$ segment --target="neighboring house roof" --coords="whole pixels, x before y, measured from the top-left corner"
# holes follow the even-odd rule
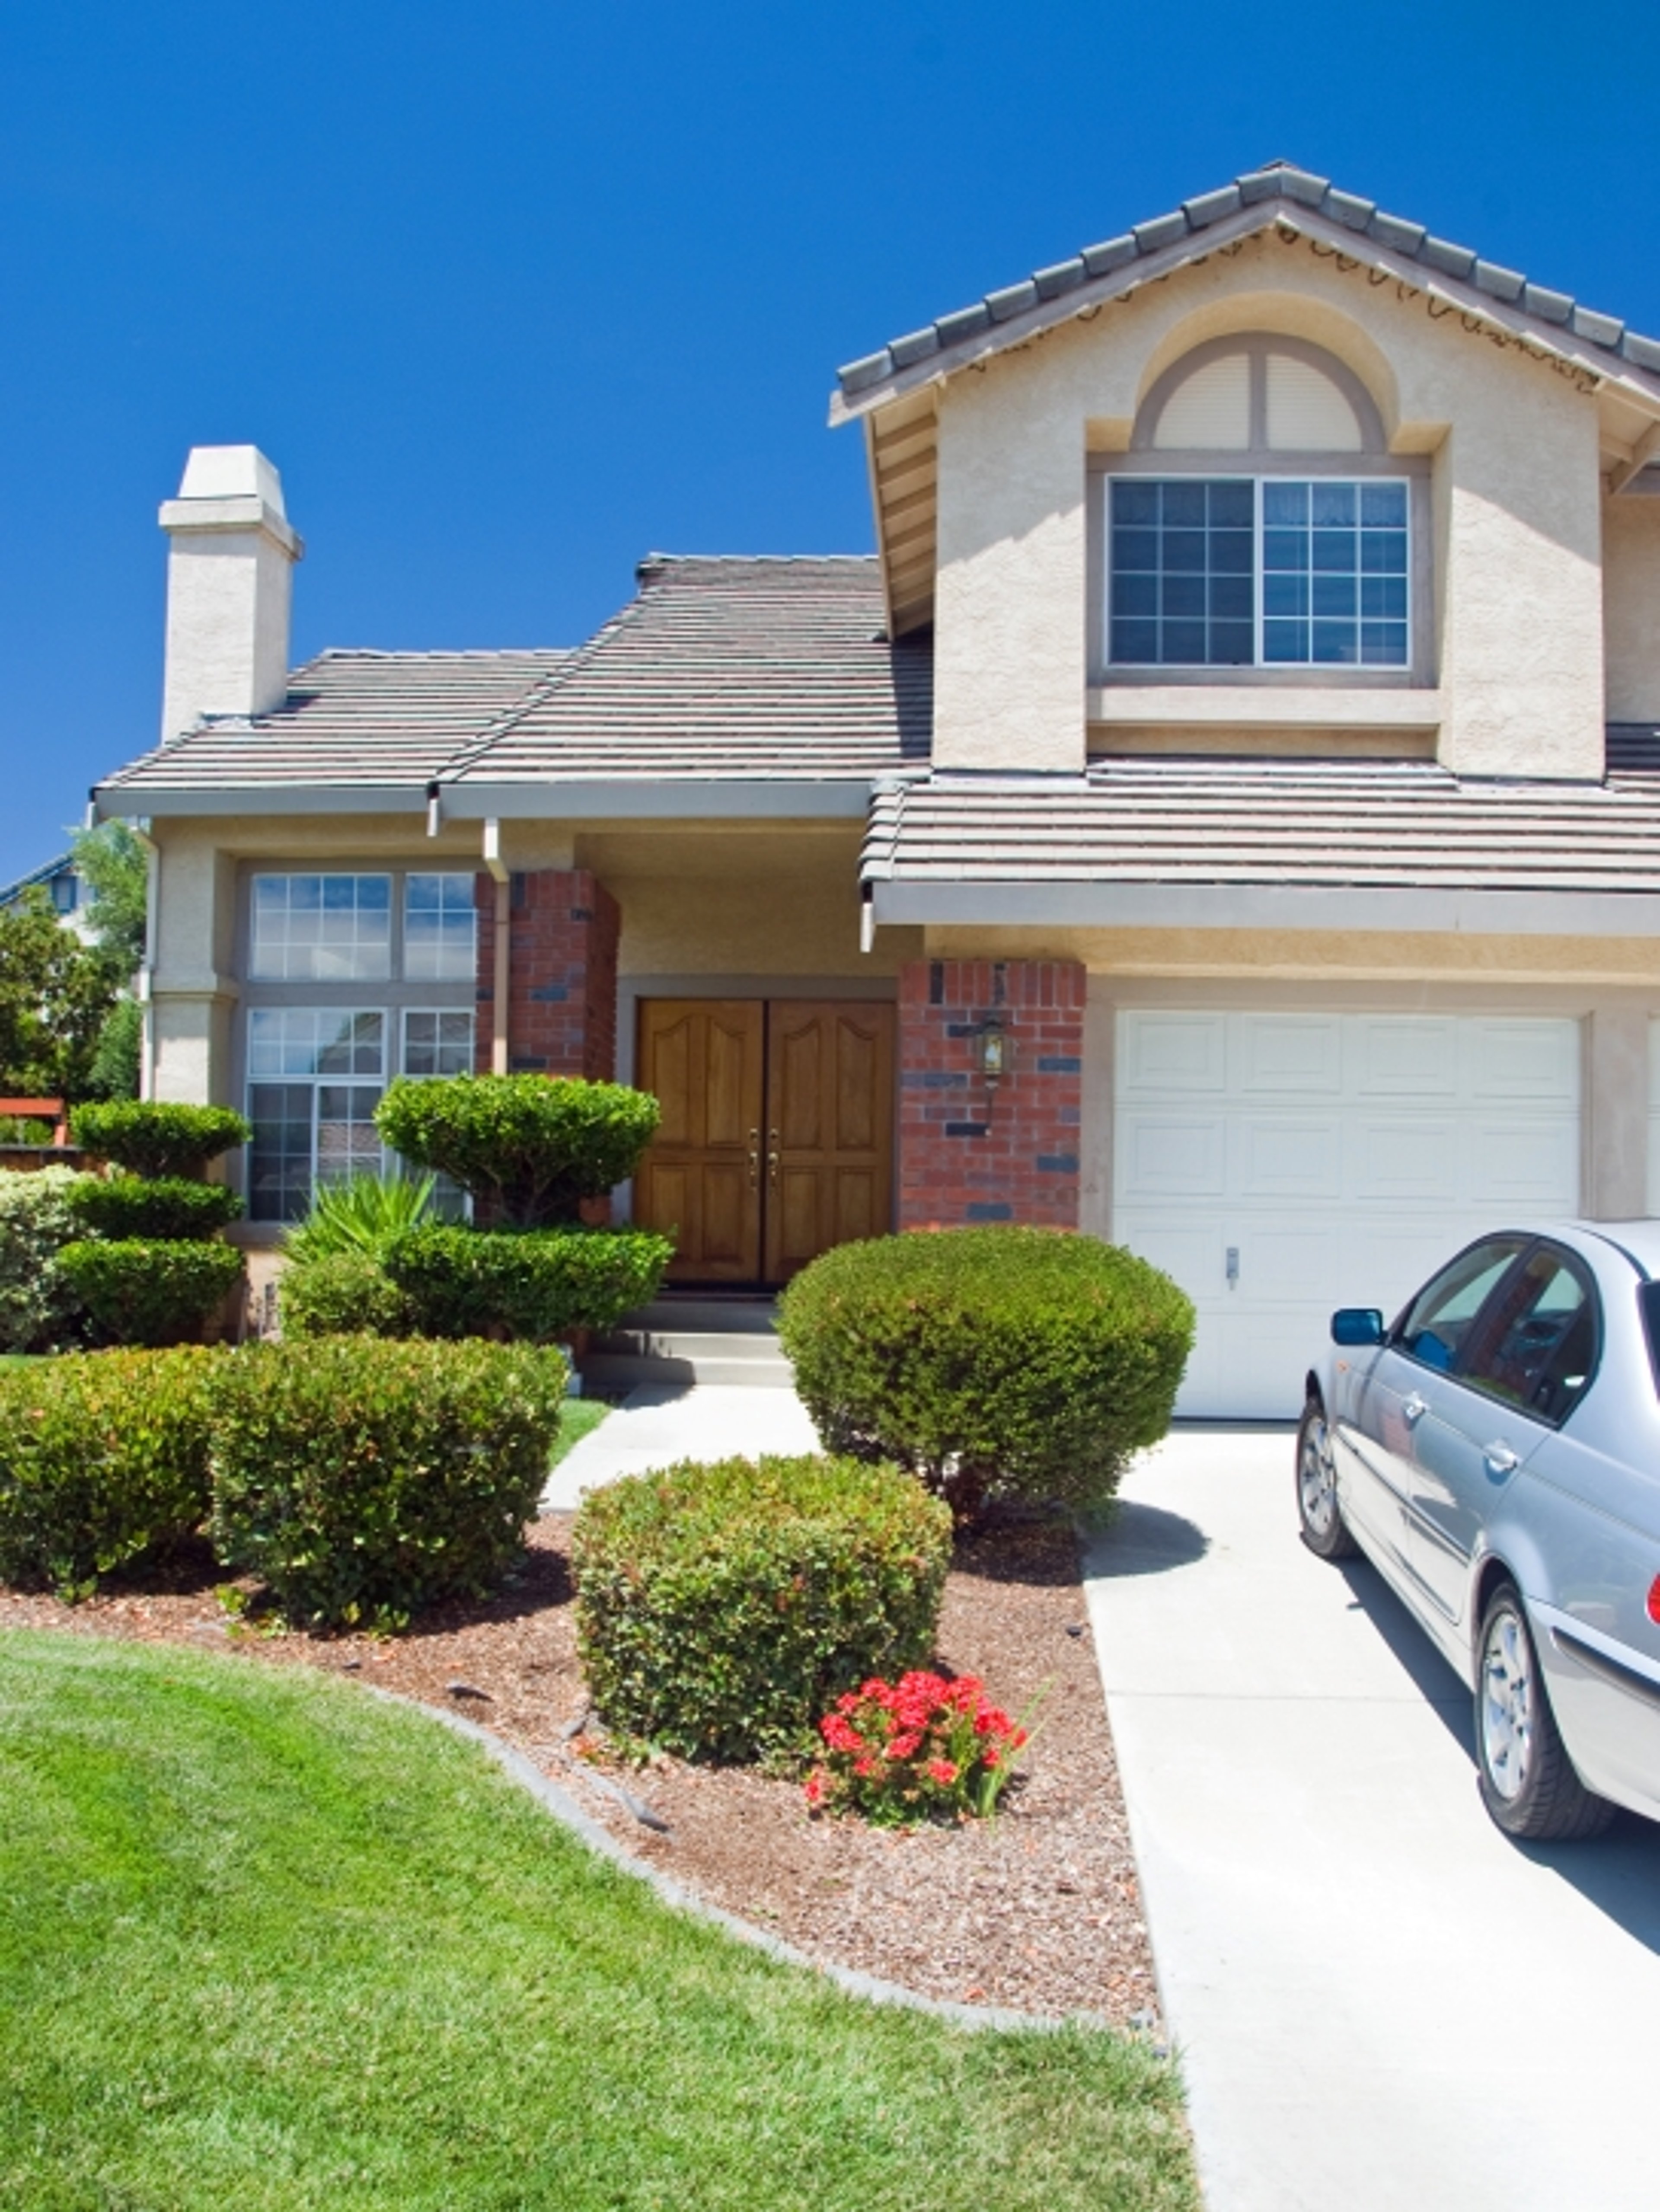
[[[0,890],[0,909],[14,905],[30,888],[48,885],[61,876],[76,873],[74,854],[64,853]]]
[[[872,777],[927,762],[931,725],[931,641],[886,641],[878,565],[873,556],[721,557],[653,556],[640,568],[640,593],[585,646],[570,653],[325,653],[295,673],[283,707],[254,718],[215,718],[112,776],[97,792],[106,812],[234,811],[240,806],[410,807],[435,791],[444,812],[462,815],[739,811],[861,814]]]
[[[1627,365],[1648,375],[1660,374],[1660,342],[1629,331],[1619,318],[1588,308],[1565,292],[1531,283],[1523,275],[1430,233],[1423,224],[1383,212],[1375,203],[1289,163],[1274,162],[1183,203],[1180,206],[902,336],[839,370],[837,398],[846,405],[920,370],[928,375],[1032,336],[1035,330],[1071,316],[1098,297],[1105,297],[1286,216],[1300,226],[1311,216],[1323,222],[1357,258],[1421,275],[1427,285],[1453,284],[1502,314],[1523,317],[1560,344],[1572,343],[1614,372]]]
[[[940,775],[878,792],[861,866],[880,921],[1068,921],[1101,926],[1257,920],[1298,927],[1296,893],[1337,895],[1321,927],[1454,927],[1474,895],[1492,927],[1495,895],[1505,902],[1505,926],[1523,932],[1566,927],[1564,898],[1599,900],[1599,927],[1660,934],[1660,732],[1626,727],[1615,732],[1605,785],[1460,780],[1433,763],[1124,757],[1094,763],[1076,780]]]
[[[652,556],[641,568],[641,593],[575,656],[562,676],[443,775],[446,794],[471,785],[555,782],[844,781],[859,785],[905,766],[926,767],[930,749],[932,653],[928,640],[894,646],[886,639],[879,570],[873,556],[722,557]]]
[[[324,787],[423,787],[464,747],[475,743],[558,672],[570,656],[565,650],[395,653],[330,649],[294,672],[283,705],[264,715],[213,717],[121,770],[100,788],[103,796],[125,788],[154,797],[162,812],[169,793],[210,789],[230,793],[290,785]]]

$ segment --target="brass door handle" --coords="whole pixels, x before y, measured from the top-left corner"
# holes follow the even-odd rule
[[[780,1158],[778,1151],[770,1151],[769,1154],[769,1182],[771,1187],[776,1188]]]

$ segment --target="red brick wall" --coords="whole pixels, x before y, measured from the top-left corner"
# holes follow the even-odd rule
[[[899,977],[898,1226],[902,1229],[944,1228],[992,1220],[1072,1229],[1077,1227],[1085,971],[1080,963],[1060,961],[945,961],[908,963]],[[981,1072],[981,1034],[994,1021],[1005,1033],[1005,1073],[994,1091]]]
[[[612,1080],[616,1066],[617,963],[621,912],[609,892],[586,870],[517,872],[510,878],[508,1070]],[[490,1067],[494,1009],[496,884],[487,873],[478,877],[477,1066],[483,1072]]]

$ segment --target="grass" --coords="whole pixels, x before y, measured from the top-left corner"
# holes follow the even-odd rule
[[[1174,2073],[1143,2048],[1101,2031],[971,2033],[915,2013],[865,2006],[662,1906],[642,1885],[584,1850],[465,1741],[337,1680],[163,1648],[19,1632],[0,1639],[0,2199],[28,2212],[190,2212],[234,2203],[244,2212],[644,2212],[644,2208],[847,2212],[1197,2212]]]
[[[568,1398],[562,1402],[559,1431],[550,1461],[550,1467],[556,1466],[578,1441],[597,1427],[612,1408],[604,1401],[588,1398]]]

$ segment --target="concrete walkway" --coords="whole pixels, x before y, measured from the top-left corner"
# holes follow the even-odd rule
[[[1653,2116],[1660,2039],[1660,1829],[1627,1817],[1597,1844],[1518,1849],[1493,1830],[1478,1801],[1469,1748],[1468,1695],[1368,1565],[1322,1565],[1296,1540],[1290,1432],[1180,1431],[1132,1471],[1115,1525],[1091,1547],[1089,1600],[1168,2019],[1182,2053],[1209,2212],[1634,2212],[1656,2202]]]
[[[579,1441],[556,1468],[541,1501],[544,1510],[572,1510],[585,1491],[627,1475],[685,1460],[814,1452],[818,1447],[815,1431],[793,1389],[687,1384],[639,1386],[594,1430]]]

